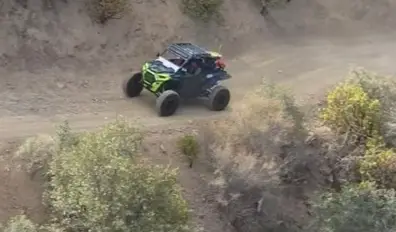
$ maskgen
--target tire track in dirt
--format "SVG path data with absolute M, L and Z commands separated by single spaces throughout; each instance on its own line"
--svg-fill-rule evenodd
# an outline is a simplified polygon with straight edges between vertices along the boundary
M 369 40 L 363 43 L 334 43 L 327 41 L 305 41 L 301 44 L 277 44 L 273 46 L 270 45 L 242 55 L 228 62 L 229 69 L 233 77 L 226 85 L 231 89 L 232 94 L 231 107 L 225 112 L 212 112 L 203 107 L 196 104 L 190 104 L 182 106 L 175 116 L 164 118 L 159 118 L 154 110 L 155 98 L 146 92 L 141 97 L 134 99 L 125 99 L 121 97 L 121 89 L 117 92 L 109 92 L 103 95 L 101 100 L 108 102 L 109 108 L 102 112 L 73 115 L 62 114 L 51 117 L 30 116 L 10 117 L 0 117 L 0 139 L 23 137 L 43 133 L 53 133 L 57 124 L 66 119 L 70 122 L 71 126 L 77 131 L 87 130 L 95 128 L 122 115 L 133 120 L 145 127 L 186 124 L 191 120 L 226 117 L 232 110 L 232 106 L 242 100 L 244 94 L 259 84 L 264 76 L 274 82 L 287 85 L 300 97 L 323 93 L 326 87 L 335 83 L 345 76 L 351 67 L 362 66 L 374 71 L 386 74 L 396 74 L 396 68 L 392 63 L 396 58 L 396 44 L 392 40 L 374 41 Z

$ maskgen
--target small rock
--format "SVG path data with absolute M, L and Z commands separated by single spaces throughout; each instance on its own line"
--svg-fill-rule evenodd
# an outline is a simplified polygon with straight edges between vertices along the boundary
M 89 86 L 89 82 L 86 80 L 85 79 L 81 85 L 83 88 L 87 88 Z
M 8 89 L 12 90 L 16 88 L 15 86 L 9 83 L 6 84 L 6 85 Z
M 21 100 L 19 98 L 13 95 L 9 95 L 8 97 L 10 101 L 18 102 Z
M 160 146 L 160 148 L 161 152 L 165 154 L 166 154 L 166 151 L 164 146 L 163 145 L 162 143 Z
M 59 82 L 56 84 L 59 89 L 63 89 L 67 86 L 63 83 L 59 83 Z

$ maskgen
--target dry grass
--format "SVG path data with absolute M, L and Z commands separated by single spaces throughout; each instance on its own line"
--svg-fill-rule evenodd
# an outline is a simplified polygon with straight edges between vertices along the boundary
M 302 225 L 307 215 L 301 200 L 304 196 L 303 186 L 323 184 L 322 161 L 319 155 L 321 144 L 313 144 L 312 140 L 306 140 L 308 133 L 304 128 L 304 116 L 294 102 L 293 98 L 285 92 L 288 91 L 264 82 L 260 89 L 246 96 L 230 118 L 216 122 L 205 128 L 203 135 L 205 144 L 206 152 L 214 161 L 217 179 L 213 183 L 219 190 L 218 200 L 223 211 L 237 231 L 245 231 L 256 232 L 265 230 L 278 231 L 299 231 L 298 227 Z
M 192 168 L 193 164 L 197 157 L 200 151 L 199 150 L 200 147 L 195 135 L 188 134 L 179 138 L 177 145 L 180 152 L 186 157 L 187 157 L 189 163 L 189 167 Z
M 198 19 L 206 22 L 210 20 L 214 17 L 219 16 L 220 12 L 220 9 L 223 4 L 223 0 L 181 0 L 181 3 L 180 1 L 182 11 L 187 15 L 195 19 Z
M 93 19 L 101 24 L 106 24 L 109 20 L 114 19 L 119 19 L 123 17 L 125 13 L 127 13 L 130 9 L 129 1 L 127 0 L 87 0 L 87 6 L 90 13 Z
M 56 142 L 54 138 L 48 135 L 36 135 L 38 136 L 28 138 L 27 140 L 22 143 L 15 153 L 14 159 L 22 161 L 20 167 L 18 167 L 29 173 L 33 176 L 37 173 L 41 173 L 44 174 L 47 170 L 48 166 L 48 162 L 55 153 L 56 146 Z

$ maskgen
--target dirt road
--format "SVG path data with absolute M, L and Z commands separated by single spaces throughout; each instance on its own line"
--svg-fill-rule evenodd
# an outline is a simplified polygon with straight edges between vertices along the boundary
M 289 85 L 298 96 L 305 96 L 322 92 L 327 86 L 336 82 L 345 76 L 351 67 L 361 66 L 373 71 L 389 75 L 396 73 L 396 67 L 393 62 L 396 58 L 396 44 L 394 39 L 376 36 L 350 40 L 304 40 L 288 42 L 269 43 L 259 48 L 228 61 L 229 69 L 234 78 L 227 83 L 232 92 L 232 101 L 230 109 L 226 112 L 214 113 L 203 107 L 189 104 L 182 107 L 175 116 L 167 118 L 158 118 L 154 110 L 155 99 L 152 95 L 146 92 L 141 97 L 134 99 L 123 99 L 119 83 L 109 84 L 113 87 L 103 91 L 88 87 L 84 91 L 76 90 L 63 94 L 64 85 L 51 90 L 51 95 L 42 90 L 28 90 L 31 92 L 17 93 L 18 86 L 0 94 L 0 139 L 29 136 L 41 133 L 52 133 L 58 123 L 65 119 L 69 120 L 72 127 L 77 131 L 91 129 L 99 126 L 122 115 L 135 120 L 145 126 L 165 125 L 171 123 L 183 123 L 193 119 L 204 119 L 210 117 L 222 117 L 232 111 L 232 105 L 241 100 L 246 91 L 251 90 L 265 77 L 278 83 Z M 44 108 L 46 113 L 40 113 Z

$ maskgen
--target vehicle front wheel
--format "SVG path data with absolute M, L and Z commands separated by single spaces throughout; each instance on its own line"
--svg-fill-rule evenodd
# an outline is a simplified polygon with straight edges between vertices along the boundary
M 124 93 L 127 97 L 132 98 L 138 96 L 142 92 L 143 88 L 142 77 L 142 73 L 138 72 L 139 73 L 136 73 L 131 77 L 124 80 L 123 85 L 123 89 Z
M 163 117 L 170 116 L 174 114 L 178 108 L 180 103 L 180 98 L 178 93 L 172 90 L 166 90 L 157 98 L 156 103 L 156 108 L 159 115 Z
M 207 101 L 207 105 L 210 110 L 215 111 L 221 111 L 225 109 L 228 105 L 230 101 L 230 92 L 226 87 L 222 86 L 218 85 L 220 86 L 216 86 L 209 95 Z

